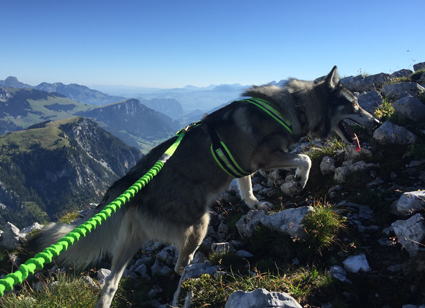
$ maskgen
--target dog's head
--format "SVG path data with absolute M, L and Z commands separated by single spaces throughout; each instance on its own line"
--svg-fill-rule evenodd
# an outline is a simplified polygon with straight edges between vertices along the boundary
M 359 140 L 350 125 L 343 120 L 349 119 L 362 126 L 369 129 L 375 128 L 379 122 L 376 118 L 362 108 L 360 107 L 354 94 L 340 83 L 337 67 L 335 66 L 325 79 L 325 84 L 329 94 L 329 101 L 331 125 L 332 129 L 347 143 L 352 143 L 356 146 L 356 150 L 360 152 Z

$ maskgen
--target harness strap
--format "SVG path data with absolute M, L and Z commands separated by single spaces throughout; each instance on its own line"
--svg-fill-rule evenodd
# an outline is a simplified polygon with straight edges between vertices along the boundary
M 229 175 L 235 178 L 239 178 L 244 177 L 251 174 L 253 172 L 248 172 L 242 169 L 238 164 L 230 152 L 225 143 L 220 140 L 215 129 L 207 125 L 208 132 L 212 141 L 211 150 L 212 155 L 219 166 Z M 293 133 L 291 124 L 288 120 L 284 119 L 280 113 L 268 102 L 265 100 L 257 98 L 251 98 L 234 102 L 247 102 L 252 104 L 264 111 L 280 124 L 291 134 Z
M 241 102 L 245 101 L 251 103 L 255 105 L 264 111 L 268 114 L 279 123 L 287 130 L 292 134 L 292 126 L 290 122 L 286 119 L 284 119 L 280 113 L 267 101 L 262 99 L 256 98 L 252 98 L 250 99 L 242 100 Z
M 242 169 L 237 163 L 225 144 L 219 138 L 216 131 L 211 127 L 207 125 L 208 132 L 212 141 L 211 150 L 212 155 L 219 166 L 228 174 L 233 177 L 238 178 L 244 177 L 251 174 L 251 172 L 247 172 Z

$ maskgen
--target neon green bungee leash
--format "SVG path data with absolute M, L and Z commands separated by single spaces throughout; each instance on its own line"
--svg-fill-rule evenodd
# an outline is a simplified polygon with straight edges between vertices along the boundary
M 4 291 L 12 291 L 14 286 L 20 284 L 30 275 L 34 274 L 34 270 L 41 270 L 45 264 L 51 263 L 54 257 L 58 257 L 61 252 L 65 250 L 94 229 L 119 209 L 139 192 L 153 177 L 159 173 L 168 158 L 172 156 L 186 133 L 190 127 L 189 126 L 177 133 L 178 137 L 174 143 L 170 146 L 162 156 L 154 165 L 151 169 L 122 194 L 109 204 L 101 211 L 66 235 L 55 244 L 51 245 L 21 265 L 17 271 L 6 275 L 4 279 L 0 279 L 0 297 L 4 296 Z

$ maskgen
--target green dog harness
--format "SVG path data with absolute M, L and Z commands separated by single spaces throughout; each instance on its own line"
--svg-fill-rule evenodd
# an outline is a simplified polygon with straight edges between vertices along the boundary
M 253 172 L 248 172 L 242 169 L 238 164 L 234 158 L 225 144 L 219 138 L 215 130 L 211 127 L 207 125 L 209 134 L 212 141 L 211 150 L 212 155 L 219 166 L 229 175 L 235 178 L 240 178 L 251 174 Z M 285 128 L 292 135 L 292 127 L 290 122 L 282 117 L 282 116 L 270 103 L 265 100 L 257 98 L 252 98 L 233 102 L 235 103 L 242 102 L 247 102 L 253 104 L 265 112 L 269 115 Z

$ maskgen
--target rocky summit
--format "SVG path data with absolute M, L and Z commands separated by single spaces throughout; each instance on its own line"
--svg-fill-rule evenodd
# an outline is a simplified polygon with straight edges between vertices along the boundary
M 233 307 L 237 308 L 256 307 L 342 307 L 419 308 L 425 306 L 425 137 L 424 105 L 425 101 L 425 63 L 417 63 L 414 71 L 403 70 L 389 74 L 349 77 L 342 79 L 342 83 L 356 93 L 360 106 L 379 117 L 382 123 L 374 132 L 353 126 L 362 144 L 362 150 L 358 153 L 353 145 L 346 145 L 334 137 L 322 143 L 305 139 L 290 149 L 296 153 L 305 153 L 311 157 L 313 165 L 307 186 L 299 195 L 290 189 L 295 171 L 279 170 L 258 173 L 252 178 L 254 193 L 259 199 L 274 205 L 270 212 L 250 210 L 241 201 L 234 181 L 211 207 L 211 222 L 206 236 L 193 261 L 179 278 L 172 270 L 179 252 L 164 243 L 152 241 L 143 245 L 124 274 L 126 281 L 122 291 L 127 300 L 116 298 L 114 304 L 130 304 L 140 307 Z M 83 281 L 92 288 L 101 289 L 110 265 L 105 258 L 100 266 L 87 274 Z M 7 224 L 2 242 L 24 242 L 25 232 Z M 333 227 L 331 216 L 340 224 L 334 233 L 325 233 Z

